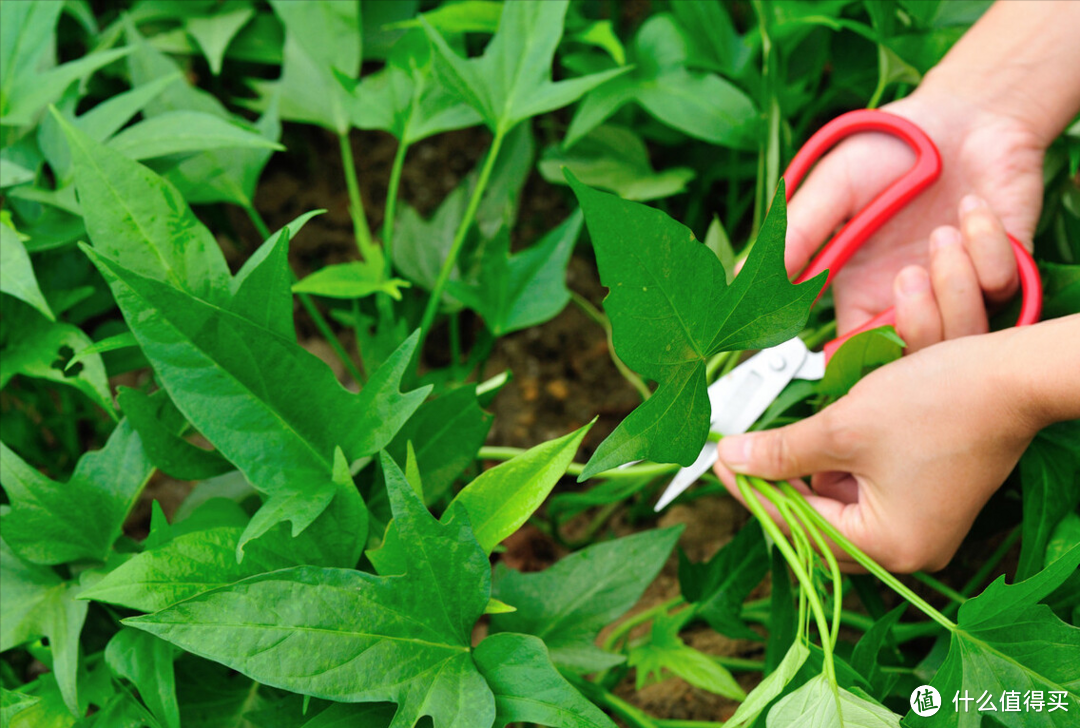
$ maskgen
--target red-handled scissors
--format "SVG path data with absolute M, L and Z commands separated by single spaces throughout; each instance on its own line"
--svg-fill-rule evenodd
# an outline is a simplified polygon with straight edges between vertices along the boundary
M 881 111 L 861 110 L 844 114 L 823 127 L 802 147 L 785 172 L 788 201 L 814 164 L 837 143 L 853 134 L 872 131 L 891 134 L 905 142 L 916 155 L 916 162 L 907 172 L 852 218 L 821 250 L 797 278 L 798 284 L 827 270 L 826 288 L 834 276 L 870 236 L 938 178 L 941 170 L 940 156 L 934 144 L 920 128 L 906 119 Z M 895 312 L 891 307 L 857 329 L 824 345 L 823 352 L 811 352 L 799 338 L 759 352 L 710 386 L 711 430 L 726 435 L 746 432 L 793 379 L 818 380 L 824 375 L 826 362 L 840 345 L 850 337 L 867 330 L 895 323 Z M 1041 312 L 1042 290 L 1039 272 L 1030 254 L 1013 236 L 1008 235 L 1016 257 L 1021 286 L 1022 304 L 1016 326 L 1028 325 L 1037 322 Z M 656 511 L 661 510 L 704 474 L 717 461 L 717 447 L 707 442 L 694 464 L 681 469 L 656 504 Z

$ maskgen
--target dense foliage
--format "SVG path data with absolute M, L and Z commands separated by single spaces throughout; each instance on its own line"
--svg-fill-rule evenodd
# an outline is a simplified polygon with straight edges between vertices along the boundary
M 4 0 L 0 5 L 0 351 L 2 583 L 0 722 L 16 728 L 407 727 L 425 719 L 438 728 L 484 728 L 518 722 L 572 728 L 690 726 L 640 709 L 622 688 L 676 677 L 740 705 L 725 726 L 898 726 L 913 687 L 930 683 L 943 695 L 1035 689 L 1080 714 L 1080 428 L 1067 422 L 1042 432 L 977 528 L 997 537 L 968 583 L 954 589 L 924 574 L 919 593 L 846 545 L 874 576 L 846 577 L 814 545 L 843 539 L 788 486 L 748 478 L 739 484 L 774 503 L 794 527 L 787 538 L 751 497 L 755 517 L 711 559 L 699 563 L 676 551 L 680 527 L 657 528 L 651 505 L 678 465 L 690 463 L 709 437 L 707 383 L 751 351 L 800 335 L 813 344 L 832 337 L 828 296 L 811 311 L 823 281 L 790 284 L 782 264 L 786 216 L 780 166 L 817 125 L 839 113 L 905 95 L 986 7 L 984 2 L 817 0 L 813 2 L 385 1 L 140 0 L 121 4 Z M 484 371 L 497 338 L 552 320 L 573 300 L 599 324 L 594 333 L 643 399 L 583 464 L 573 461 L 592 424 L 526 450 L 485 446 L 493 418 L 485 409 L 514 374 Z M 289 246 L 321 210 L 310 210 L 272 231 L 256 194 L 268 161 L 307 153 L 282 144 L 282 128 L 339 145 L 355 241 L 354 255 L 297 279 Z M 1045 316 L 1080 311 L 1080 135 L 1075 124 L 1048 152 L 1045 206 L 1035 242 L 1046 285 Z M 411 207 L 400 191 L 410 147 L 439 134 L 482 126 L 487 152 L 429 218 Z M 789 422 L 824 407 L 866 371 L 900 355 L 895 333 L 875 330 L 841 348 L 822 383 L 793 382 L 755 427 Z M 397 139 L 380 227 L 372 230 L 349 137 L 352 129 L 381 130 Z M 567 546 L 569 555 L 533 574 L 499 564 L 500 544 L 527 523 Z M 524 239 L 518 215 L 528 177 L 574 211 Z M 195 485 L 175 514 L 153 502 L 149 519 L 134 515 L 157 472 Z M 565 285 L 574 252 L 594 260 L 608 295 L 601 310 Z M 671 559 L 678 558 L 679 596 L 626 616 Z M 740 658 L 709 655 L 680 636 L 699 624 L 746 645 Z M 297 342 L 298 320 L 325 338 L 342 375 Z M 1050 711 L 994 714 L 1006 726 L 1065 725 Z M 234 210 L 243 211 L 264 243 L 243 253 Z M 934 724 L 979 725 L 984 713 L 944 712 Z M 724 492 L 711 475 L 679 503 Z M 585 538 L 567 543 L 561 525 L 583 519 Z M 608 522 L 618 512 L 634 531 L 617 539 Z M 592 483 L 551 494 L 566 473 Z M 1020 547 L 1009 585 L 1003 559 Z

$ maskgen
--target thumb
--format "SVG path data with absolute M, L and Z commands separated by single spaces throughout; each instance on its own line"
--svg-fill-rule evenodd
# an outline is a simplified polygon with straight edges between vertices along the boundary
M 814 416 L 785 427 L 766 431 L 724 437 L 718 444 L 719 459 L 734 472 L 754 475 L 772 480 L 787 479 L 825 471 L 847 470 L 847 458 L 842 456 L 836 441 L 836 429 L 833 425 L 834 414 L 827 409 Z

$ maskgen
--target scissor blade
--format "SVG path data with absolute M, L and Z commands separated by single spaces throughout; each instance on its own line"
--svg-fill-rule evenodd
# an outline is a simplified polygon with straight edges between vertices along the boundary
M 731 435 L 746 432 L 765 411 L 792 379 L 799 374 L 806 374 L 805 378 L 815 378 L 816 367 L 804 367 L 810 351 L 798 337 L 787 342 L 759 352 L 708 388 L 711 410 L 711 429 L 724 435 Z M 658 501 L 655 511 L 661 510 L 691 485 L 717 461 L 717 450 L 715 444 L 707 443 L 693 464 L 680 470 Z
M 655 506 L 655 511 L 660 511 L 683 492 L 714 465 L 718 458 L 717 444 L 709 442 L 703 449 L 693 464 L 679 470 Z

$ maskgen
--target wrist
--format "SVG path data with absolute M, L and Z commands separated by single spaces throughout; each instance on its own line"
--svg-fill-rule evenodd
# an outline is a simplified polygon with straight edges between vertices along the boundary
M 1002 374 L 996 384 L 1012 392 L 1013 409 L 1020 421 L 1030 429 L 1032 435 L 1042 429 L 1057 422 L 1080 418 L 1080 371 L 1075 364 L 1080 361 L 1080 313 L 1046 321 L 1027 327 L 1004 330 L 991 336 L 1009 339 L 995 343 L 997 352 L 1007 352 L 998 371 Z

